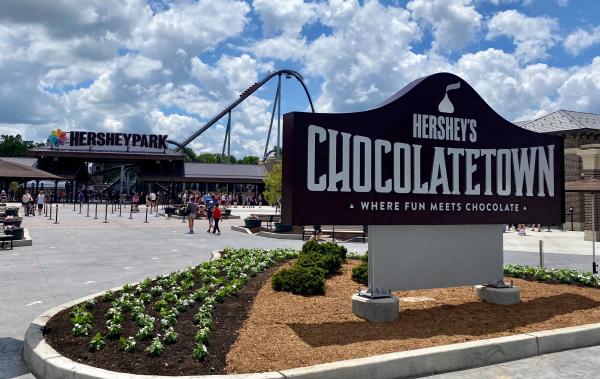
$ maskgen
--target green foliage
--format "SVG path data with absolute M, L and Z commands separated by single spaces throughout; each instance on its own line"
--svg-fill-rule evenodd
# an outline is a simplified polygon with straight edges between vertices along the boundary
M 317 295 L 323 295 L 325 292 L 325 278 L 324 271 L 316 267 L 308 266 L 295 266 L 289 269 L 285 269 L 275 274 L 272 279 L 272 286 L 275 291 L 282 291 L 291 292 L 295 294 L 306 296 Z
M 36 144 L 31 141 L 23 140 L 21 134 L 15 135 L 0 135 L 0 156 L 7 157 L 23 157 L 27 156 L 27 151 L 32 148 L 45 145 L 42 143 L 38 143 Z
M 297 261 L 292 268 L 283 270 L 275 274 L 272 279 L 272 286 L 274 290 L 292 292 L 292 293 L 306 296 L 317 295 L 321 295 L 325 293 L 325 286 L 326 276 L 338 272 L 345 260 L 347 252 L 346 248 L 330 242 L 322 243 L 315 241 L 309 241 L 303 245 Z
M 274 205 L 278 203 L 281 197 L 282 173 L 282 163 L 276 163 L 270 172 L 268 172 L 264 179 L 265 189 L 263 193 L 266 201 L 271 205 Z
M 366 262 L 362 262 L 361 264 L 357 266 L 352 269 L 352 278 L 354 281 L 364 285 L 368 285 L 368 263 Z
M 200 361 L 204 359 L 204 358 L 208 353 L 206 346 L 202 343 L 197 343 L 192 353 L 192 359 Z
M 236 162 L 239 164 L 244 164 L 257 165 L 259 162 L 259 157 L 255 156 L 246 156 Z
M 170 327 L 164 331 L 163 341 L 167 344 L 172 344 L 176 342 L 177 340 L 178 334 L 174 331 L 173 327 Z
M 147 354 L 149 356 L 153 357 L 157 357 L 161 355 L 164 350 L 164 346 L 160 340 L 159 337 L 155 337 L 152 341 L 150 345 L 144 350 Z
M 504 268 L 505 275 L 516 278 L 532 279 L 537 281 L 550 282 L 569 284 L 575 284 L 590 287 L 600 287 L 600 275 L 594 274 L 590 272 L 583 273 L 573 269 L 547 269 L 533 266 L 515 265 L 506 265 Z
M 89 335 L 91 332 L 92 328 L 90 324 L 75 324 L 72 330 L 72 332 L 74 336 L 78 336 Z
M 217 260 L 203 263 L 195 267 L 165 275 L 160 275 L 153 279 L 148 278 L 136 285 L 128 285 L 116 294 L 110 291 L 104 292 L 102 299 L 111 305 L 104 317 L 106 327 L 105 334 L 108 338 L 118 338 L 119 349 L 129 352 L 135 349 L 136 340 L 152 340 L 146 351 L 150 356 L 159 356 L 163 351 L 163 344 L 178 343 L 178 336 L 174 329 L 179 315 L 192 307 L 196 302 L 200 303 L 194 318 L 197 328 L 195 337 L 197 344 L 192 353 L 194 359 L 202 360 L 207 354 L 206 344 L 213 326 L 212 313 L 214 306 L 241 288 L 250 277 L 282 260 L 296 257 L 298 252 L 282 249 L 267 250 L 257 249 L 225 249 L 223 257 Z M 92 314 L 88 309 L 95 309 L 94 302 L 86 302 L 72 308 L 70 316 L 74 325 L 73 335 L 94 335 L 94 349 L 101 349 L 104 342 L 101 334 L 95 334 L 91 324 L 93 319 Z M 135 337 L 126 337 L 122 335 L 128 320 L 133 320 L 140 328 Z M 159 313 L 160 321 L 156 324 L 155 312 Z
M 126 337 L 120 337 L 118 344 L 120 349 L 127 352 L 131 352 L 135 350 L 136 343 L 135 339 L 132 337 L 124 338 Z
M 89 343 L 89 347 L 90 351 L 95 352 L 96 352 L 102 349 L 105 345 L 105 343 L 102 334 L 98 332 L 92 338 Z
M 109 302 L 114 300 L 115 298 L 113 291 L 109 290 L 108 290 L 102 294 L 102 299 L 104 302 Z

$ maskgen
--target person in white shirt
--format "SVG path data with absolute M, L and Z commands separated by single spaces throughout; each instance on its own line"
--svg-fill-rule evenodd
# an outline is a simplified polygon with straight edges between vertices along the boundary
M 42 211 L 45 204 L 45 196 L 43 192 L 44 191 L 40 191 L 37 196 L 37 203 L 38 211 L 38 215 L 42 215 Z

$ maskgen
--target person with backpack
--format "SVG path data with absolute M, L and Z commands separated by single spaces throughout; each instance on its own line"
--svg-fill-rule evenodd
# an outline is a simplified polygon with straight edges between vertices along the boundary
M 213 234 L 218 231 L 218 235 L 220 235 L 221 234 L 219 226 L 219 222 L 221 217 L 221 210 L 218 204 L 214 207 L 212 214 L 212 217 L 214 221 L 213 232 Z

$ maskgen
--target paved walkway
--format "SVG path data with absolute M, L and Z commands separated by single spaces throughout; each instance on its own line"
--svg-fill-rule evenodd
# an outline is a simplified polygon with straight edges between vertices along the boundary
M 188 235 L 186 223 L 149 214 L 148 223 L 144 223 L 145 213 L 144 208 L 130 220 L 127 211 L 121 217 L 108 211 L 108 223 L 103 223 L 104 207 L 99 208 L 98 219 L 94 220 L 94 206 L 87 218 L 85 206 L 81 215 L 70 206 L 60 205 L 58 225 L 42 216 L 25 217 L 23 225 L 29 229 L 34 241 L 32 246 L 0 251 L 0 379 L 17 378 L 33 378 L 21 361 L 20 356 L 25 331 L 31 320 L 44 311 L 62 303 L 116 286 L 197 264 L 208 259 L 212 250 L 228 247 L 254 247 L 269 248 L 282 247 L 299 248 L 302 241 L 268 239 L 231 231 L 231 225 L 240 225 L 240 220 L 223 220 L 221 236 L 205 233 L 207 222 L 201 221 L 196 227 L 196 234 Z M 552 253 L 546 256 L 547 264 L 591 266 L 590 243 L 584 242 L 581 232 L 544 232 L 521 238 L 514 233 L 505 233 L 505 262 L 537 264 L 537 239 L 544 238 Z M 572 352 L 560 353 L 552 360 L 546 357 L 532 358 L 533 362 L 525 365 L 540 365 L 545 371 L 544 377 L 574 377 L 551 365 L 563 359 L 567 362 L 574 357 L 581 361 L 580 367 L 587 367 L 600 361 L 594 358 L 600 347 Z M 471 377 L 496 377 L 497 370 L 517 370 L 505 377 L 541 377 L 530 370 L 526 376 L 519 376 L 519 369 L 524 361 L 474 370 Z M 273 207 L 259 208 L 237 208 L 232 212 L 243 217 L 250 213 L 274 213 Z M 350 251 L 365 252 L 367 245 L 362 243 L 347 244 Z

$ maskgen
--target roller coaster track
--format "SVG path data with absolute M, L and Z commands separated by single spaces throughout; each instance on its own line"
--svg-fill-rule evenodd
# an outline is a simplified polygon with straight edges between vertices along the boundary
M 275 101 L 273 105 L 273 110 L 271 114 L 271 123 L 265 147 L 264 159 L 271 153 L 267 152 L 273 121 L 275 111 L 277 106 L 278 112 L 278 131 L 276 154 L 280 150 L 279 143 L 281 100 L 281 77 L 283 74 L 287 78 L 295 78 L 302 86 L 308 99 L 312 112 L 315 112 L 311 96 L 303 80 L 302 75 L 295 71 L 283 69 L 269 74 L 259 82 L 255 83 L 240 94 L 238 99 L 236 100 L 210 120 L 197 131 L 181 143 L 175 141 L 169 140 L 167 142 L 177 146 L 177 151 L 183 151 L 191 158 L 191 154 L 187 151 L 186 147 L 193 141 L 226 115 L 228 115 L 228 120 L 223 148 L 221 155 L 224 156 L 226 146 L 229 141 L 228 155 L 229 154 L 230 144 L 231 120 L 231 111 L 273 78 L 277 76 L 278 80 L 277 91 L 275 97 Z

